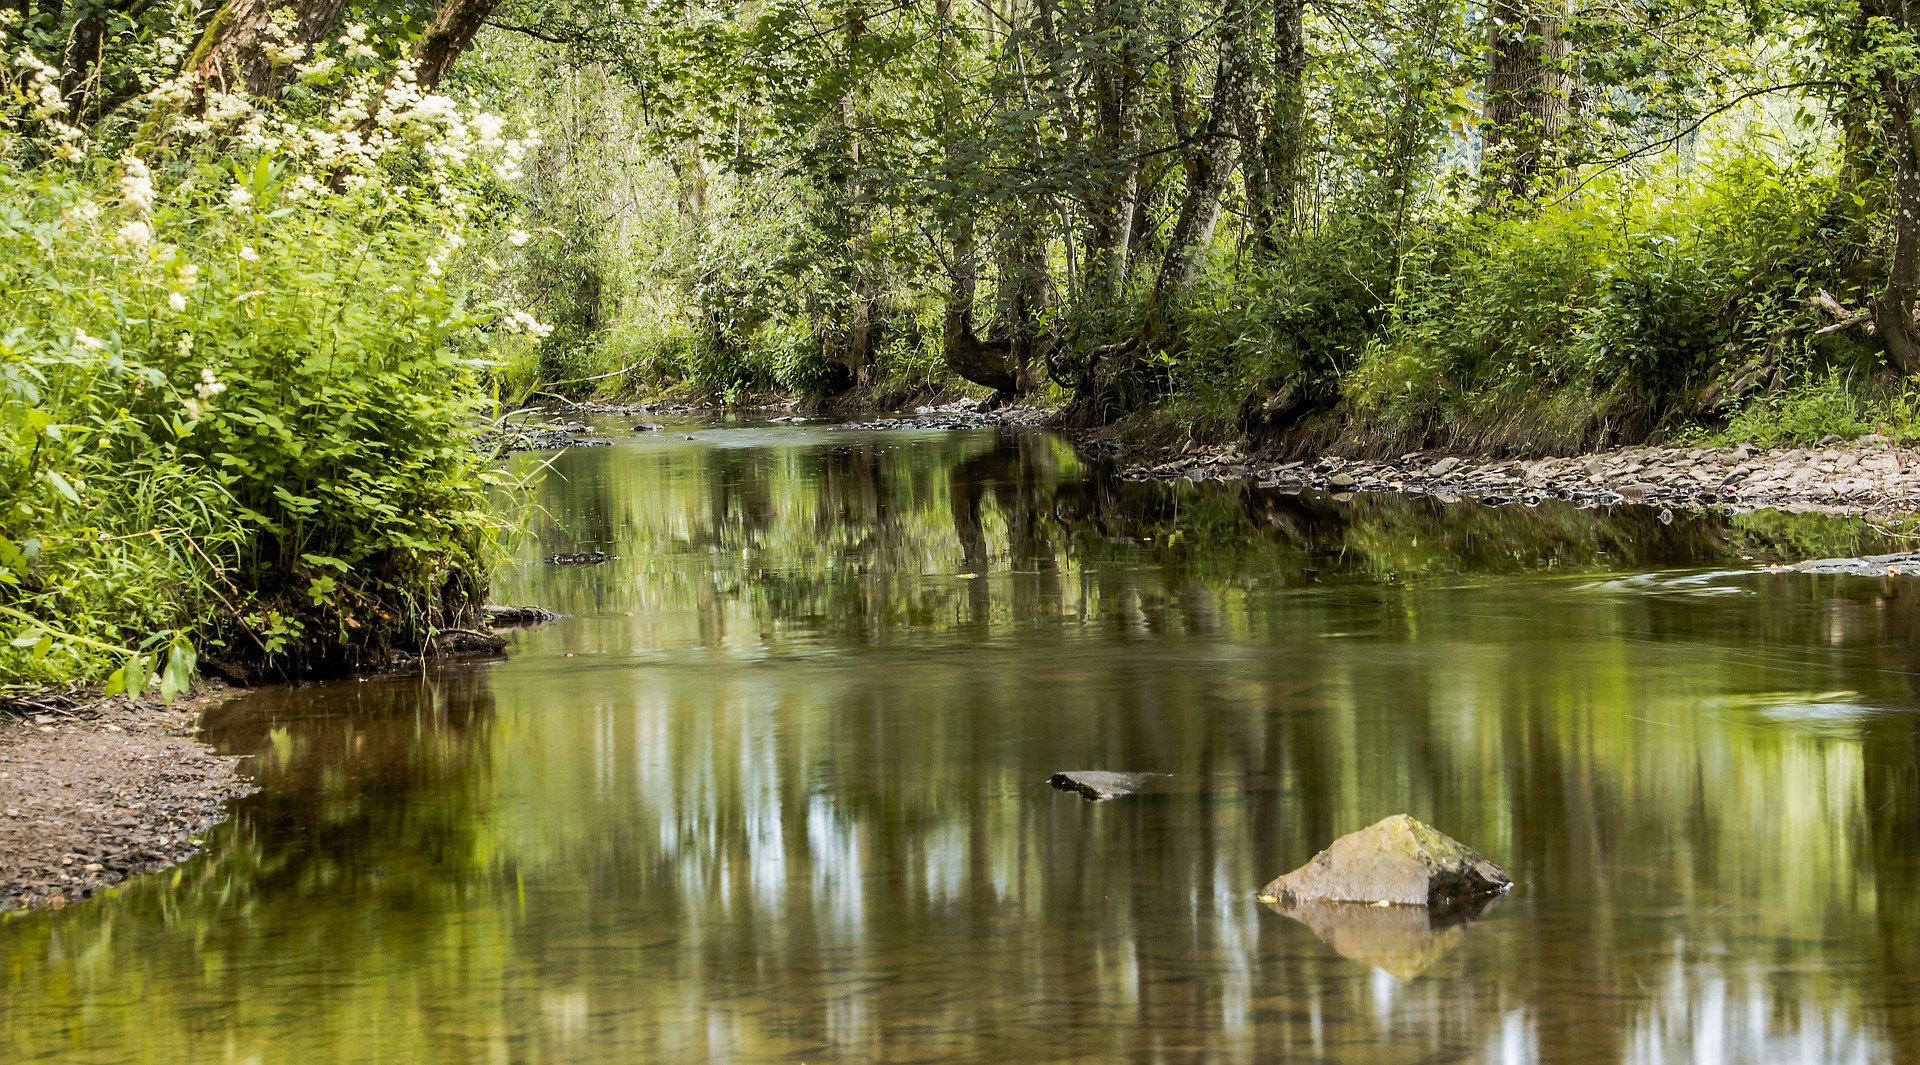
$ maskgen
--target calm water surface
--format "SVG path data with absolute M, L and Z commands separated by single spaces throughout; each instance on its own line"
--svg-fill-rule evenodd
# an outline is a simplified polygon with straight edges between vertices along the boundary
M 1771 515 L 1728 520 L 1398 499 L 1292 496 L 1245 487 L 1115 483 L 1046 437 L 736 425 L 688 426 L 563 455 L 530 497 L 534 532 L 497 594 L 572 615 L 521 634 L 505 660 L 241 698 L 209 716 L 210 738 L 251 760 L 263 786 L 195 862 L 89 905 L 0 922 L 0 1060 L 23 1062 L 1883 1062 L 1920 1055 L 1920 585 L 1764 572 L 1769 557 L 1880 548 L 1879 535 L 1859 522 Z M 1400 810 L 1423 818 L 1505 865 L 1518 886 L 1477 923 L 1435 930 L 1399 915 L 1316 929 L 1259 905 L 1253 891 L 1344 832 Z M 1048 788 L 1048 772 L 1076 767 L 1175 773 L 1162 792 L 1099 805 Z M 591 549 L 618 556 L 600 567 L 545 566 L 541 556 Z

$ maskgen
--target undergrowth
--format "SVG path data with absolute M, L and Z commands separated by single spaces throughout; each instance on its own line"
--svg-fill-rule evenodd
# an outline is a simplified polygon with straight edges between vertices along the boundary
M 11 310 L 0 333 L 0 684 L 106 683 L 109 689 L 178 691 L 203 655 L 281 676 L 357 666 L 476 618 L 500 527 L 482 496 L 488 473 L 472 448 L 481 373 L 495 350 L 525 349 L 547 329 L 527 312 L 467 297 L 476 260 L 465 247 L 501 240 L 519 159 L 537 139 L 508 140 L 500 121 L 371 75 L 333 117 L 305 119 L 213 92 L 196 118 L 173 110 L 164 85 L 148 100 L 163 141 L 130 134 L 117 146 L 48 146 L 14 134 L 0 153 L 0 297 Z

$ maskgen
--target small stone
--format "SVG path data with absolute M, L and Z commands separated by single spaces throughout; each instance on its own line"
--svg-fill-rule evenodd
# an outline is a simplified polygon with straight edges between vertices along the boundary
M 1056 789 L 1076 792 L 1093 801 L 1104 801 L 1133 794 L 1155 780 L 1164 778 L 1166 774 L 1141 772 L 1082 771 L 1061 771 L 1053 774 L 1048 782 Z
M 1424 475 L 1428 477 L 1440 477 L 1450 472 L 1460 465 L 1461 460 L 1457 457 L 1446 457 L 1430 466 Z

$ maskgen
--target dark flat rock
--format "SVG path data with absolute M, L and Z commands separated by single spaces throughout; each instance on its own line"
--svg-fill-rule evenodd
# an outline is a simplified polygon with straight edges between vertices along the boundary
M 538 624 L 560 619 L 563 615 L 537 607 L 509 605 L 487 605 L 484 609 L 489 624 L 495 627 L 511 627 Z
M 1056 789 L 1076 792 L 1093 801 L 1104 801 L 1136 793 L 1154 781 L 1167 778 L 1167 774 L 1142 772 L 1081 771 L 1061 771 L 1053 774 L 1049 782 Z
M 1427 907 L 1444 915 L 1463 909 L 1482 897 L 1506 891 L 1512 882 L 1497 866 L 1461 843 L 1406 814 L 1398 814 L 1340 838 L 1301 867 L 1270 882 L 1260 893 L 1261 901 L 1276 901 L 1290 908 L 1310 900 Z

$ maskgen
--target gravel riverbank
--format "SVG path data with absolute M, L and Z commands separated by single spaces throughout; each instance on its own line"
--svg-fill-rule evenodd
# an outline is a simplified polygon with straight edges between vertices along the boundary
M 1253 479 L 1265 486 L 1308 488 L 1337 492 L 1393 491 L 1480 498 L 1489 502 L 1533 502 L 1556 497 L 1589 506 L 1627 502 L 1689 508 L 1777 509 L 1845 513 L 1899 513 L 1920 510 L 1920 450 L 1895 446 L 1883 437 L 1865 437 L 1853 442 L 1812 448 L 1686 448 L 1632 447 L 1575 458 L 1493 459 L 1415 452 L 1387 461 L 1326 457 L 1278 462 L 1248 455 L 1233 446 L 1166 451 L 1129 460 L 1122 475 L 1134 479 Z
M 220 756 L 191 736 L 200 713 L 226 693 L 213 691 L 168 707 L 151 702 L 50 695 L 0 704 L 0 910 L 62 908 L 136 875 L 182 862 L 200 849 L 202 834 L 226 816 L 226 804 L 253 791 L 253 785 L 237 771 L 237 759 Z

